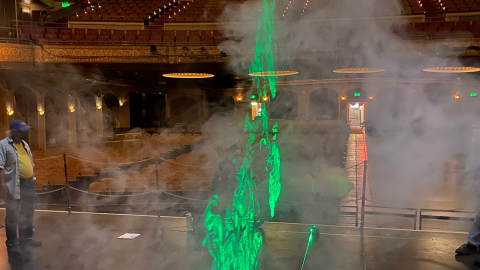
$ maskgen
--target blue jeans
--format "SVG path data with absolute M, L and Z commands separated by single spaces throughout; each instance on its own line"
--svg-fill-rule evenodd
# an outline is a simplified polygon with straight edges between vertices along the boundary
M 22 241 L 28 240 L 33 238 L 33 221 L 35 198 L 35 182 L 32 178 L 20 180 L 20 187 L 21 199 L 15 199 L 9 194 L 7 194 L 6 203 L 5 229 L 6 233 L 6 245 L 15 245 L 19 240 Z M 16 234 L 18 229 L 18 235 Z

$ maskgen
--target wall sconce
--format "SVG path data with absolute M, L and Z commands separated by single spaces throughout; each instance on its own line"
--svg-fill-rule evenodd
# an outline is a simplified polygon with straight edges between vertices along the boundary
M 10 116 L 14 114 L 14 111 L 12 110 L 7 110 L 7 114 Z
M 341 96 L 341 100 L 345 100 L 347 98 L 345 96 Z
M 37 111 L 39 112 L 39 115 L 43 115 L 46 113 L 44 112 L 46 111 L 42 110 Z
M 119 101 L 119 106 L 123 106 L 125 104 L 123 102 Z
M 238 96 L 237 99 L 237 101 L 242 101 L 242 97 L 240 96 Z
M 96 106 L 99 111 L 102 107 L 102 100 L 99 92 L 97 95 L 96 102 Z
M 454 99 L 459 99 L 460 97 L 460 95 L 458 93 L 454 95 Z
M 72 107 L 70 108 L 69 109 L 71 113 L 75 112 L 75 108 Z
M 369 96 L 369 99 L 372 100 L 373 98 L 373 96 Z
M 268 97 L 267 96 L 263 96 L 262 99 L 263 101 L 267 101 L 268 99 Z

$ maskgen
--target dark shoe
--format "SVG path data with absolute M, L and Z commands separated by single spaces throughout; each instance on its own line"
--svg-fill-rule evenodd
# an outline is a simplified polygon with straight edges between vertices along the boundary
M 7 248 L 7 252 L 10 253 L 21 253 L 21 251 L 18 244 L 6 244 Z
M 38 241 L 31 239 L 27 240 L 25 240 L 20 243 L 22 246 L 29 247 L 34 247 L 34 248 L 38 247 L 42 247 L 43 243 L 42 241 Z
M 480 251 L 477 246 L 475 246 L 469 243 L 466 243 L 459 247 L 455 252 L 459 255 L 470 255 L 475 254 L 480 252 Z

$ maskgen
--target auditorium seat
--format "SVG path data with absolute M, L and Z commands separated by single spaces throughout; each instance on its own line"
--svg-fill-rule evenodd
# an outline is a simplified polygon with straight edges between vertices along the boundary
M 152 35 L 150 38 L 150 42 L 155 43 L 159 43 L 163 42 L 163 37 L 159 35 Z
M 46 34 L 52 34 L 56 35 L 58 34 L 58 30 L 60 29 L 56 28 L 46 28 Z
M 58 38 L 57 35 L 58 34 L 48 33 L 46 34 L 45 35 L 45 39 L 50 40 L 54 40 Z
M 439 28 L 438 27 L 438 32 L 443 33 L 449 33 L 453 31 L 454 31 L 455 26 L 455 22 L 441 22 L 441 24 Z
M 198 35 L 192 35 L 194 36 L 189 36 L 188 41 L 190 43 L 201 43 L 201 37 Z
M 138 35 L 136 42 L 139 43 L 148 43 L 150 39 L 149 36 L 144 36 L 140 35 L 139 37 Z
M 455 32 L 466 32 L 470 30 L 471 21 L 458 21 L 456 24 L 455 28 Z
M 127 35 L 124 37 L 124 41 L 133 42 L 137 41 L 136 40 L 136 36 L 134 35 Z
M 175 36 L 164 36 L 163 38 L 163 42 L 166 43 L 174 43 L 175 41 Z
M 44 189 L 44 185 L 43 183 L 39 181 L 35 181 L 35 190 L 38 191 L 42 191 Z
M 72 35 L 72 29 L 68 28 L 64 28 L 60 29 L 60 35 Z
M 60 40 L 64 41 L 70 39 L 71 39 L 71 35 L 65 34 L 60 34 L 59 37 Z
M 99 34 L 98 30 L 96 29 L 88 29 L 86 35 L 89 36 L 93 36 L 97 37 Z
M 91 193 L 98 194 L 102 194 L 107 192 L 107 185 L 105 183 L 99 182 L 94 182 L 89 185 L 89 192 Z
M 472 21 L 472 23 L 469 29 L 471 33 L 473 33 L 475 35 L 480 34 L 480 21 Z

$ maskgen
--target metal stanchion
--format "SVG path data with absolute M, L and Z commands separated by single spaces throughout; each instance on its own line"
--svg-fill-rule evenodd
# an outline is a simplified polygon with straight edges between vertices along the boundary
M 159 203 L 160 201 L 159 182 L 158 167 L 158 159 L 156 155 L 154 159 L 155 160 L 155 164 L 156 180 L 156 185 L 157 197 Z M 160 206 L 161 205 L 157 204 L 158 209 L 157 212 L 157 216 L 160 217 Z
M 366 189 L 367 171 L 367 162 L 365 159 L 364 164 L 363 182 L 362 193 L 362 200 L 361 211 L 360 228 L 363 229 L 364 227 L 365 208 L 366 194 Z
M 355 193 L 356 197 L 355 195 L 356 214 L 355 223 L 355 227 L 358 227 L 358 194 L 358 164 L 355 164 Z
M 67 170 L 67 166 L 66 155 L 64 152 L 63 157 L 64 162 L 65 180 L 65 184 L 67 199 L 67 207 L 68 213 L 71 213 L 70 198 L 70 192 L 68 179 Z

